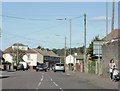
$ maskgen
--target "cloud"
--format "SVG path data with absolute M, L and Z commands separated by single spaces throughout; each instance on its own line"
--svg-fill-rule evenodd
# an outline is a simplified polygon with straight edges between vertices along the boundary
M 100 16 L 98 17 L 94 17 L 88 20 L 91 21 L 106 21 L 106 16 Z M 113 19 L 110 17 L 108 17 L 108 21 L 111 21 Z

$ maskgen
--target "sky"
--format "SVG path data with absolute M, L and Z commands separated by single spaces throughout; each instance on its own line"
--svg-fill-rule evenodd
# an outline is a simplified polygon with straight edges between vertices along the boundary
M 4 2 L 0 3 L 0 18 L 1 22 L 0 23 L 2 30 L 2 45 L 1 49 L 4 50 L 9 47 L 13 44 L 16 43 L 21 43 L 27 45 L 31 48 L 35 48 L 40 45 L 41 46 L 45 48 L 53 49 L 54 48 L 64 48 L 65 38 L 66 35 L 67 39 L 67 46 L 69 49 L 70 45 L 70 18 L 71 20 L 71 46 L 74 47 L 79 47 L 83 46 L 84 42 L 84 13 L 86 13 L 87 17 L 87 24 L 86 28 L 87 38 L 87 48 L 93 39 L 93 38 L 98 35 L 102 38 L 106 35 L 106 24 L 105 20 L 106 12 L 106 3 L 104 2 Z M 111 30 L 111 18 L 112 12 L 111 14 L 112 8 L 112 4 L 110 1 L 108 4 L 109 27 L 109 33 Z M 115 28 L 118 28 L 118 4 L 116 1 L 115 6 Z M 56 20 L 58 19 L 64 19 L 62 20 Z

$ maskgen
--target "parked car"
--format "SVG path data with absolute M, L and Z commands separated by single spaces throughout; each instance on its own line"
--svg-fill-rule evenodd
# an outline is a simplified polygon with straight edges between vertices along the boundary
M 48 69 L 46 64 L 44 63 L 39 63 L 36 67 L 36 72 L 40 71 L 44 71 L 47 72 L 47 68 Z
M 23 64 L 24 70 L 28 70 L 28 66 L 27 62 L 20 62 L 18 63 Z
M 50 67 L 47 67 L 47 70 L 50 70 Z
M 54 64 L 51 64 L 50 66 L 50 70 L 54 70 Z
M 54 72 L 58 71 L 62 71 L 65 72 L 65 68 L 64 63 L 56 63 L 54 66 Z
M 23 70 L 24 72 L 24 68 L 23 64 L 17 64 L 16 68 L 16 72 L 18 70 Z

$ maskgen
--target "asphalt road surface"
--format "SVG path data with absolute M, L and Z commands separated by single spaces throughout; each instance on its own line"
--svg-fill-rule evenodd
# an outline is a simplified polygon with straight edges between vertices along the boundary
M 0 79 L 2 80 L 2 89 L 34 89 L 36 91 L 40 89 L 54 89 L 58 90 L 63 91 L 66 89 L 107 89 L 90 82 L 90 80 L 86 79 L 80 79 L 80 77 L 74 76 L 66 72 L 65 73 L 63 72 L 56 72 L 50 71 L 46 72 L 42 71 L 41 72 L 37 72 L 33 70 L 29 70 L 27 71 L 8 72 L 5 72 L 4 75 L 8 75 L 8 77 Z

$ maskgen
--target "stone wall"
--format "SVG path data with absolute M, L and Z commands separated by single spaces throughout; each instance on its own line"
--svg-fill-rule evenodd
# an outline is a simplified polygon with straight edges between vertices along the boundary
M 103 44 L 102 49 L 102 75 L 108 77 L 109 75 L 109 63 L 110 59 L 114 59 L 115 63 L 116 63 L 117 67 L 120 67 L 120 66 L 118 66 L 120 62 L 120 39 L 114 39 L 116 40 L 112 40 L 107 42 Z

